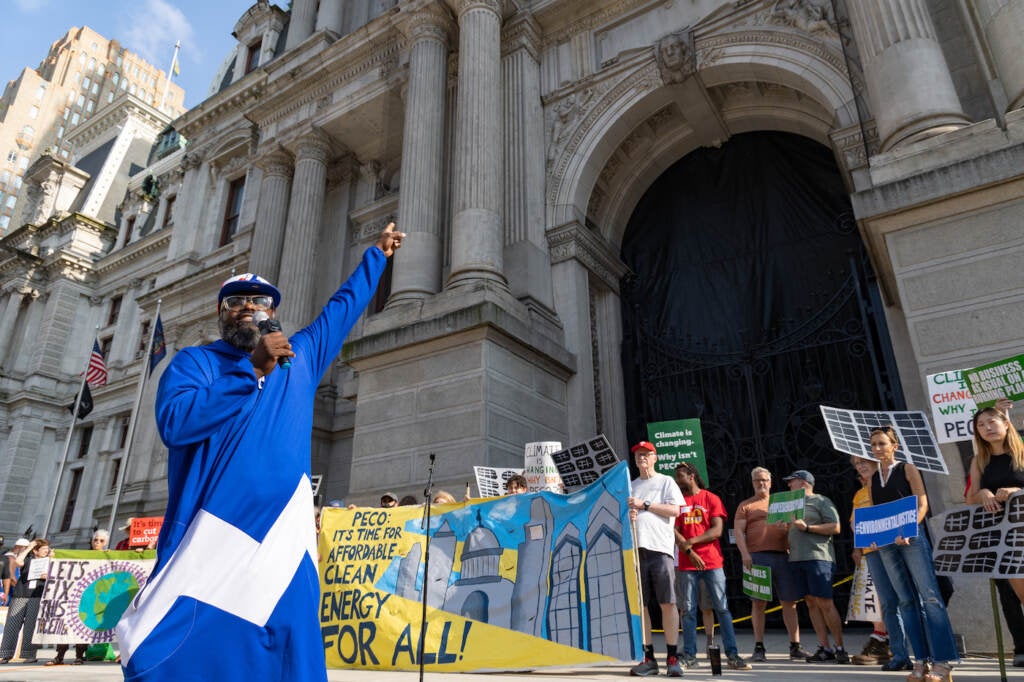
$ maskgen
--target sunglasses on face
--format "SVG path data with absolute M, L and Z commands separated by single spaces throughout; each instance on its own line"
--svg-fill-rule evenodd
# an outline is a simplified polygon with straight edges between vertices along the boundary
M 227 296 L 222 301 L 222 308 L 229 310 L 237 310 L 248 304 L 255 308 L 264 310 L 273 307 L 273 298 L 269 296 L 245 296 L 237 295 L 235 296 Z

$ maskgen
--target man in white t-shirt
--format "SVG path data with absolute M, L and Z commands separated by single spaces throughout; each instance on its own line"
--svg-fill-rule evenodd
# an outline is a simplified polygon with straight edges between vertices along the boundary
M 677 655 L 679 624 L 674 586 L 675 570 L 673 555 L 675 543 L 674 522 L 684 501 L 683 495 L 673 478 L 655 471 L 657 455 L 654 445 L 646 441 L 641 441 L 631 448 L 640 476 L 631 482 L 631 495 L 628 499 L 631 519 L 634 523 L 635 537 L 639 561 L 643 602 L 646 607 L 643 614 L 644 632 L 644 661 L 629 670 L 632 676 L 658 676 L 659 670 L 651 642 L 651 620 L 649 611 L 656 603 L 660 608 L 667 649 L 667 676 L 680 678 L 683 674 Z

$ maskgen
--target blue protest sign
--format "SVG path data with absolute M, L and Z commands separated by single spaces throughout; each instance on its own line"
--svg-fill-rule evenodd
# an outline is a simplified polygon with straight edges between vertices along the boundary
M 917 497 L 912 495 L 893 502 L 855 509 L 853 527 L 856 548 L 868 548 L 874 543 L 879 547 L 894 543 L 897 537 L 909 538 L 918 536 L 917 511 Z

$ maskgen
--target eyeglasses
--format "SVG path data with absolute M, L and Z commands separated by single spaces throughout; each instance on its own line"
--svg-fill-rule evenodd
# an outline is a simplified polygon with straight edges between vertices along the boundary
M 222 299 L 222 308 L 229 310 L 237 310 L 248 304 L 258 309 L 268 309 L 273 307 L 273 298 L 269 296 L 245 296 L 237 295 L 235 296 L 228 296 Z

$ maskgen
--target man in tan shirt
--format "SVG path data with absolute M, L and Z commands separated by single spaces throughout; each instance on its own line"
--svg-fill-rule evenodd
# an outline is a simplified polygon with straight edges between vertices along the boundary
M 788 531 L 780 525 L 766 523 L 772 480 L 771 473 L 763 467 L 757 467 L 750 472 L 755 495 L 741 502 L 735 514 L 734 527 L 735 542 L 740 552 L 744 567 L 749 568 L 753 565 L 770 567 L 774 594 L 781 603 L 783 620 L 790 638 L 790 659 L 803 660 L 811 654 L 800 646 L 800 636 L 796 602 L 804 596 L 794 580 L 788 560 Z M 752 599 L 751 621 L 755 637 L 755 649 L 750 660 L 755 662 L 767 660 L 764 642 L 766 600 Z

